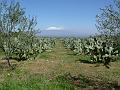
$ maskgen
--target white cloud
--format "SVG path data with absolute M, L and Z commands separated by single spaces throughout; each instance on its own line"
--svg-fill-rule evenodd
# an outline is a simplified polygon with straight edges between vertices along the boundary
M 47 30 L 51 30 L 49 31 L 55 30 L 55 31 L 59 30 L 63 30 L 63 27 L 59 27 L 51 26 L 45 29 Z

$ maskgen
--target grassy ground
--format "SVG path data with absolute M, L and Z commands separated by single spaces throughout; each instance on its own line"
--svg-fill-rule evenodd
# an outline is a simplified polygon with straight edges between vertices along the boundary
M 84 60 L 89 59 L 89 57 L 80 55 L 74 55 L 73 52 L 64 48 L 62 42 L 58 40 L 56 41 L 56 45 L 52 52 L 46 52 L 39 55 L 36 60 L 32 60 L 19 62 L 11 60 L 11 63 L 17 68 L 14 70 L 10 70 L 5 60 L 1 60 L 0 63 L 0 90 L 78 90 L 82 89 L 97 90 L 108 90 L 112 87 L 116 86 L 120 86 L 120 63 L 119 61 L 113 62 L 111 63 L 111 67 L 108 69 L 104 66 L 101 64 L 99 65 L 86 63 L 82 63 L 78 60 Z

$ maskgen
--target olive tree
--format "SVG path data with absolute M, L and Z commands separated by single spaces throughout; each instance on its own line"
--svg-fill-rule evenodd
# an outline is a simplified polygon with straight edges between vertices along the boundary
M 114 5 L 111 5 L 107 6 L 103 9 L 101 9 L 102 13 L 97 15 L 96 17 L 97 23 L 97 25 L 96 25 L 99 31 L 100 30 L 102 33 L 107 34 L 113 34 L 111 35 L 120 33 L 120 0 L 115 0 Z
M 104 35 L 108 38 L 110 38 L 115 42 L 116 46 L 116 48 L 120 50 L 120 42 L 119 44 L 120 40 L 120 0 L 115 0 L 113 5 L 106 6 L 105 8 L 99 10 L 101 10 L 101 13 L 96 16 L 96 20 L 97 22 L 96 26 L 98 30 L 103 34 L 101 35 Z
M 21 7 L 19 2 L 13 2 L 9 3 L 4 1 L 0 1 L 0 49 L 1 47 L 3 51 L 4 51 L 6 59 L 8 62 L 9 66 L 11 66 L 10 62 L 10 58 L 15 55 L 19 57 L 16 58 L 23 59 L 23 58 L 27 59 L 29 57 L 28 52 L 33 51 L 34 51 L 33 48 L 34 50 L 34 45 L 37 41 L 35 40 L 37 40 L 35 35 L 36 27 L 36 19 L 34 18 L 32 18 L 25 16 L 25 12 L 23 8 Z

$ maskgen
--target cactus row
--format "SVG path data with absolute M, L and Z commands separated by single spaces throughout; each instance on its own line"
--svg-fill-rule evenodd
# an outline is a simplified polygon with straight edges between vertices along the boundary
M 64 39 L 64 43 L 65 47 L 70 49 L 74 51 L 75 54 L 79 54 L 84 55 L 82 54 L 87 55 L 89 55 L 91 59 L 90 61 L 94 63 L 95 62 L 101 62 L 105 64 L 106 65 L 110 63 L 110 61 L 117 57 L 119 53 L 118 54 L 118 50 L 116 50 L 115 45 L 115 43 L 109 39 L 105 39 L 105 37 L 93 37 L 85 39 L 75 38 L 66 38 Z

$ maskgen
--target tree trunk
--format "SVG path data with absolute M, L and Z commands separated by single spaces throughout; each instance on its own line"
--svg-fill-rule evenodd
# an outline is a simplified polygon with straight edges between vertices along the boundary
M 7 62 L 10 68 L 11 66 L 12 68 L 11 62 L 10 64 L 10 60 L 11 59 L 7 58 Z
M 10 60 L 9 58 L 8 58 L 6 59 L 9 67 L 13 70 L 15 68 L 11 65 Z

